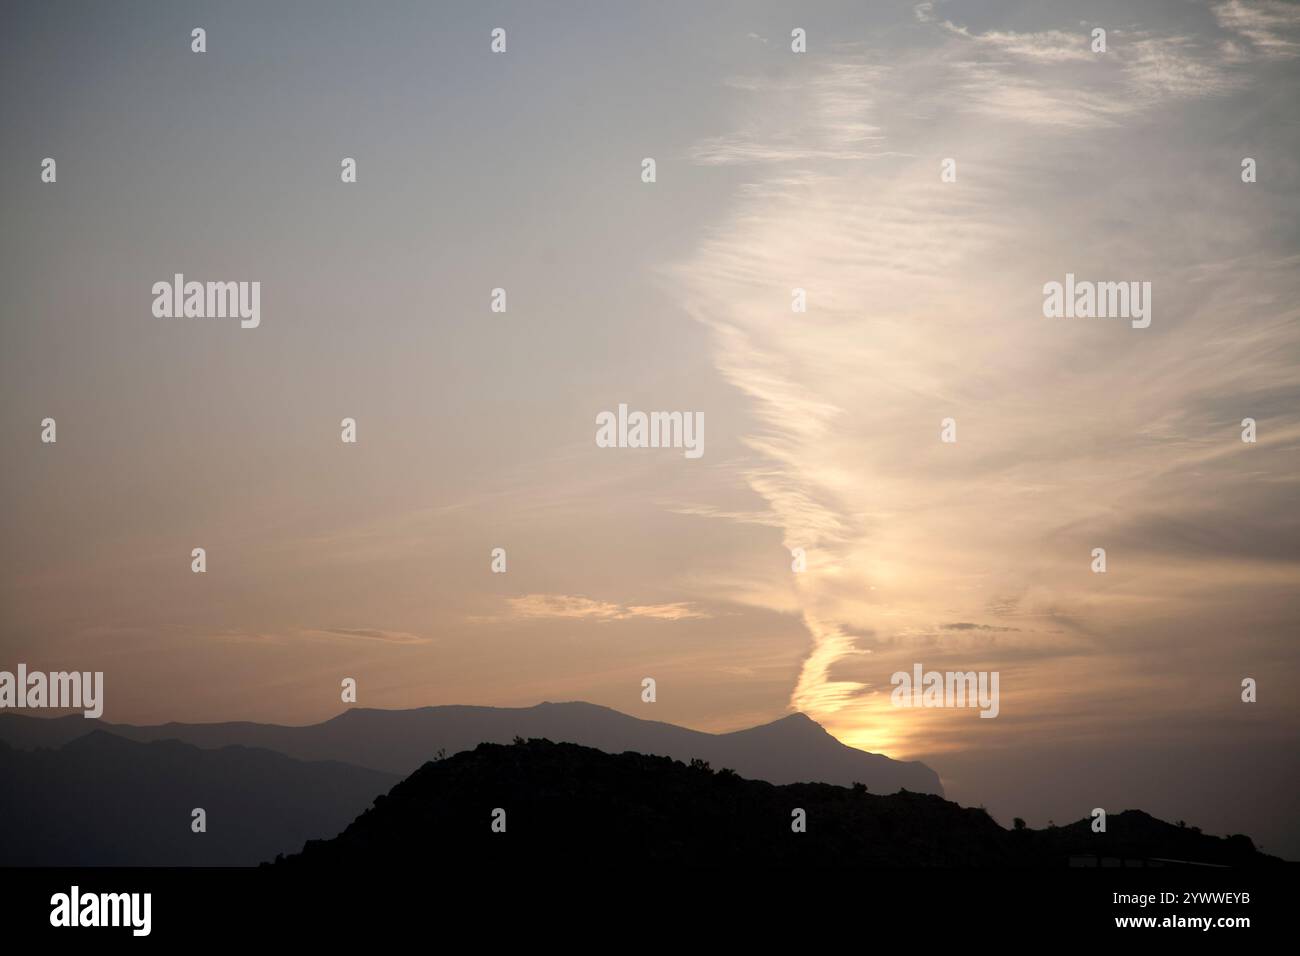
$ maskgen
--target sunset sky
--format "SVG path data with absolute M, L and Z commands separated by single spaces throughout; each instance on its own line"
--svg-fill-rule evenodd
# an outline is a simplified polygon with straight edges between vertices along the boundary
M 984 3 L 472 3 L 6 4 L 0 31 L 1 207 L 0 437 L 7 452 L 0 487 L 0 668 L 104 670 L 106 720 L 122 722 L 245 720 L 310 724 L 340 712 L 339 681 L 354 676 L 366 707 L 588 700 L 643 717 L 725 732 L 803 711 L 848 744 L 932 765 L 954 799 L 1041 825 L 1129 807 L 1257 837 L 1267 851 L 1300 857 L 1295 753 L 1300 741 L 1300 422 L 1300 7 L 1284 2 Z M 1000 672 L 1001 714 L 891 707 L 889 676 L 912 667 Z M 704 412 L 706 453 L 596 447 L 595 417 L 618 407 Z M 197 281 L 260 280 L 262 321 L 154 318 L 150 286 L 180 272 Z M 1153 283 L 1153 322 L 1043 317 L 1043 284 L 1065 278 Z M 357 158 L 358 183 L 340 183 L 341 158 Z M 493 287 L 508 289 L 508 313 L 488 310 Z M 1242 678 L 1258 680 L 1259 703 L 1240 702 Z M 509 31 L 504 56 L 487 48 L 495 26 Z M 357 419 L 358 444 L 340 442 L 342 418 Z M 194 26 L 207 29 L 208 53 L 189 51 Z M 190 572 L 193 547 L 207 549 L 208 573 Z M 807 30 L 808 53 L 790 52 L 792 28 Z M 57 419 L 57 444 L 40 443 L 44 417 Z M 57 183 L 40 182 L 42 158 L 57 159 Z M 1244 417 L 1258 421 L 1258 443 L 1240 441 Z M 657 159 L 657 183 L 641 182 L 642 158 Z M 508 573 L 490 572 L 495 547 L 507 549 Z M 1107 52 L 1090 51 L 1092 28 L 1107 29 Z M 1095 547 L 1107 549 L 1107 574 L 1089 570 Z M 1241 182 L 1242 158 L 1257 160 L 1258 182 Z M 657 679 L 657 703 L 640 702 L 645 676 Z M 791 312 L 793 288 L 807 289 L 808 312 Z M 942 159 L 956 159 L 957 182 L 940 182 Z M 808 570 L 792 573 L 792 548 L 807 550 Z M 939 441 L 945 417 L 957 421 L 957 442 Z

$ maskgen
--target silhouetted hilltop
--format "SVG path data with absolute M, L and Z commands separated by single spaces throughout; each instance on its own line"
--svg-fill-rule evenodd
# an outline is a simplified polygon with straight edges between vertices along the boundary
M 1171 864 L 1193 864 L 1235 866 L 1263 863 L 1280 864 L 1282 859 L 1259 853 L 1249 837 L 1239 834 L 1222 838 L 1204 835 L 1195 827 L 1182 827 L 1160 820 L 1141 810 L 1128 810 L 1108 816 L 1106 834 L 1092 833 L 1090 818 L 1067 825 L 1035 831 L 1016 831 L 1012 835 L 1028 832 L 1036 852 L 1059 857 L 1072 857 L 1081 862 L 1092 856 L 1118 861 L 1143 859 Z
M 300 760 L 333 760 L 406 776 L 440 751 L 455 753 L 488 742 L 505 744 L 518 737 L 570 742 L 616 754 L 628 751 L 665 756 L 685 761 L 695 758 L 735 769 L 740 775 L 777 784 L 810 781 L 847 785 L 860 781 L 877 793 L 907 790 L 943 794 L 936 772 L 918 762 L 899 761 L 844 745 L 809 718 L 799 713 L 761 726 L 726 734 L 710 734 L 656 721 L 644 720 L 582 701 L 515 708 L 443 706 L 406 710 L 351 709 L 322 724 L 300 727 L 246 723 L 187 724 L 177 723 L 139 727 L 87 720 L 79 715 L 52 719 L 15 715 L 0 715 L 0 738 L 16 747 L 57 746 L 99 728 L 137 741 L 176 739 L 204 748 L 238 745 L 271 749 Z
M 77 866 L 251 865 L 301 846 L 306 839 L 334 834 L 397 780 L 393 775 L 333 762 L 302 762 L 265 750 L 237 747 L 206 751 L 174 740 L 142 744 L 97 729 L 54 750 L 19 751 L 0 743 L 0 865 Z M 207 833 L 191 832 L 191 810 L 202 807 L 207 813 Z
M 488 744 L 421 767 L 332 840 L 307 842 L 301 854 L 276 862 L 287 867 L 348 866 L 379 867 L 522 864 L 605 863 L 615 867 L 652 863 L 695 865 L 1014 866 L 1063 866 L 1079 854 L 1241 865 L 1280 862 L 1256 852 L 1247 837 L 1220 839 L 1166 824 L 1136 810 L 1112 815 L 1105 835 L 1092 833 L 1087 821 L 1045 831 L 1003 829 L 981 809 L 963 808 L 936 795 L 902 792 L 888 795 L 818 783 L 778 785 L 745 779 L 731 772 L 635 753 L 611 754 L 571 744 L 532 740 L 507 746 Z M 806 811 L 806 833 L 791 832 L 795 808 Z M 505 832 L 492 832 L 495 809 L 505 810 Z

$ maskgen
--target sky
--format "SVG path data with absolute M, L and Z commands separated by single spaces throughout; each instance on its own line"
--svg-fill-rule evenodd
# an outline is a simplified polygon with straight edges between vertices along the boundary
M 370 708 L 583 700 L 708 731 L 735 730 L 802 710 L 848 744 L 932 765 L 954 799 L 1041 825 L 1129 807 L 1255 838 L 1269 851 L 1300 857 L 1296 778 L 1300 531 L 1297 526 L 1300 9 L 1288 2 L 578 3 L 54 3 L 7 3 L 0 37 L 1 203 L 0 400 L 0 668 L 104 670 L 106 719 L 119 722 L 246 720 L 309 724 L 338 714 L 344 676 Z M 192 280 L 261 282 L 261 323 L 153 316 L 151 286 L 180 272 Z M 890 675 L 923 668 L 1000 673 L 1000 713 L 892 707 Z M 596 446 L 596 415 L 619 407 L 703 413 L 705 453 Z M 1043 285 L 1078 279 L 1151 282 L 1152 322 L 1043 316 Z M 357 160 L 357 183 L 340 182 L 342 158 Z M 340 441 L 342 418 L 357 420 L 357 443 Z M 507 30 L 506 53 L 490 52 L 492 28 Z M 43 418 L 57 420 L 57 443 L 40 442 Z M 207 52 L 191 52 L 190 30 L 207 30 Z M 191 573 L 192 548 L 206 549 L 207 572 Z M 1241 702 L 1244 677 L 1258 681 L 1258 702 Z M 57 159 L 57 182 L 40 181 L 43 158 Z M 507 573 L 491 572 L 492 549 L 506 549 Z M 806 31 L 807 53 L 791 52 L 792 29 Z M 505 314 L 489 308 L 496 287 L 509 293 Z

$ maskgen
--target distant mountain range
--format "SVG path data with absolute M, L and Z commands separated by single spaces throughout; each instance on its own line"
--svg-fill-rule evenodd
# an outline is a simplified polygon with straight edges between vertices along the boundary
M 981 809 L 962 808 L 935 795 L 903 792 L 888 795 L 818 783 L 774 785 L 710 768 L 637 753 L 612 754 L 574 745 L 532 740 L 507 746 L 488 744 L 421 767 L 333 839 L 308 842 L 302 853 L 275 862 L 278 867 L 309 869 L 347 867 L 349 872 L 417 872 L 419 867 L 472 867 L 541 866 L 550 869 L 567 861 L 617 870 L 659 864 L 694 866 L 881 866 L 1062 867 L 1079 860 L 1147 865 L 1274 865 L 1282 862 L 1257 852 L 1246 836 L 1219 838 L 1159 821 L 1137 810 L 1112 814 L 1105 833 L 1093 833 L 1089 820 L 1043 830 L 1004 830 Z M 807 828 L 797 833 L 791 825 L 801 811 Z
M 939 776 L 923 763 L 899 761 L 843 745 L 810 718 L 798 713 L 761 726 L 726 734 L 710 734 L 656 721 L 638 719 L 611 709 L 583 702 L 541 704 L 526 708 L 443 706 L 406 710 L 351 709 L 324 723 L 302 727 L 249 723 L 180 724 L 137 726 L 88 720 L 79 715 L 51 719 L 9 714 L 0 716 L 0 739 L 19 749 L 58 747 L 97 728 L 139 742 L 175 739 L 207 750 L 235 745 L 268 749 L 300 760 L 341 762 L 405 777 L 441 751 L 449 755 L 486 743 L 509 743 L 516 737 L 574 743 L 613 753 L 629 751 L 687 761 L 698 758 L 746 777 L 778 784 L 813 781 L 844 785 L 860 782 L 874 793 L 890 793 L 901 789 L 943 795 Z
M 806 717 L 796 715 L 738 733 L 712 735 L 633 718 L 602 707 L 572 702 L 519 709 L 440 707 L 406 711 L 355 710 L 319 725 L 298 728 L 246 723 L 137 727 L 69 718 L 0 717 L 0 865 L 252 865 L 285 855 L 290 866 L 449 860 L 471 864 L 506 859 L 522 864 L 562 858 L 702 864 L 1057 866 L 1071 858 L 1247 865 L 1268 861 L 1244 835 L 1218 839 L 1132 811 L 1111 815 L 1106 834 L 1092 833 L 1088 820 L 1044 830 L 1004 830 L 984 812 L 947 802 L 929 768 L 847 748 Z M 491 832 L 491 814 L 498 807 L 506 812 L 507 833 Z M 207 833 L 191 832 L 191 810 L 206 811 Z M 791 812 L 806 812 L 807 833 L 791 833 Z M 597 746 L 561 742 L 577 737 Z
M 252 865 L 301 848 L 305 840 L 337 833 L 376 798 L 400 780 L 396 775 L 334 762 L 302 762 L 267 750 L 239 747 L 205 750 L 176 741 L 138 743 L 95 728 L 95 722 L 78 718 L 93 729 L 56 750 L 18 751 L 0 742 L 0 866 L 205 866 Z M 206 812 L 207 833 L 193 833 L 191 812 L 198 807 Z
M 431 759 L 518 737 L 582 743 L 613 753 L 631 751 L 706 762 L 775 783 L 809 780 L 863 784 L 875 792 L 908 790 L 942 793 L 938 777 L 929 768 L 846 747 L 802 714 L 736 733 L 714 735 L 633 717 L 588 703 L 543 704 L 526 709 L 449 706 L 394 711 L 355 709 L 318 725 L 299 727 L 246 723 L 130 725 L 74 717 L 40 718 L 14 714 L 0 715 L 0 865 L 252 865 L 301 848 L 306 840 L 334 836 L 383 793 Z M 190 811 L 198 806 L 208 813 L 208 833 L 190 831 Z

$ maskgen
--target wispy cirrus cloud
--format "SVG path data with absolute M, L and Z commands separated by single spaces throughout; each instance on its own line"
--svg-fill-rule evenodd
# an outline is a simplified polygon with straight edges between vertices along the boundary
M 1125 118 L 1173 99 L 1223 95 L 1241 88 L 1249 79 L 1235 67 L 1240 58 L 1209 37 L 1127 28 L 1111 28 L 1106 53 L 1092 52 L 1089 29 L 1020 32 L 1005 30 L 975 31 L 946 20 L 938 25 L 955 39 L 947 49 L 958 87 L 975 109 L 992 116 L 1045 125 L 1080 128 L 1117 125 Z
M 696 609 L 688 602 L 645 605 L 628 605 L 571 595 L 535 593 L 508 599 L 509 617 L 516 619 L 555 619 L 588 620 L 598 622 L 621 621 L 632 619 L 645 619 L 675 621 L 708 618 L 712 615 Z
M 394 645 L 415 645 L 435 643 L 433 638 L 411 632 L 388 629 L 374 628 L 310 627 L 287 630 L 254 631 L 235 629 L 202 631 L 195 635 L 223 643 L 243 643 L 281 646 L 304 641 L 327 641 L 341 644 L 350 643 L 376 643 Z
M 872 104 L 871 91 L 879 86 L 886 71 L 881 67 L 856 60 L 832 64 L 812 77 L 788 75 L 733 77 L 727 85 L 761 95 L 763 104 L 780 104 L 780 109 L 756 106 L 734 131 L 705 139 L 691 148 L 687 157 L 696 164 L 710 166 L 743 165 L 816 160 L 864 160 L 888 155 L 877 147 L 881 140 L 880 129 L 865 120 Z
M 759 96 L 743 118 L 746 163 L 756 166 L 730 214 L 705 235 L 675 272 L 686 307 L 712 334 L 714 367 L 751 403 L 744 481 L 766 508 L 713 510 L 719 520 L 780 526 L 785 547 L 807 549 L 808 571 L 791 576 L 800 617 L 812 640 L 790 700 L 854 745 L 903 753 L 940 746 L 939 717 L 924 725 L 888 706 L 887 675 L 914 662 L 1015 673 L 1002 689 L 1027 707 L 1052 699 L 1102 725 L 1110 718 L 1086 697 L 1126 668 L 1149 666 L 1169 644 L 1135 637 L 1168 633 L 1172 619 L 1204 641 L 1206 615 L 1251 614 L 1274 636 L 1287 620 L 1283 581 L 1295 581 L 1288 521 L 1263 546 L 1245 549 L 1231 527 L 1255 528 L 1254 508 L 1272 516 L 1297 487 L 1286 461 L 1296 453 L 1285 421 L 1245 459 L 1235 429 L 1246 405 L 1264 415 L 1299 388 L 1290 255 L 1275 242 L 1248 263 L 1235 245 L 1244 230 L 1258 236 L 1260 209 L 1245 214 L 1234 159 L 1204 194 L 1205 210 L 1172 201 L 1125 164 L 1159 168 L 1181 157 L 1148 136 L 1151 123 L 1180 109 L 1189 126 L 1221 109 L 1222 96 L 1260 79 L 1225 56 L 1214 37 L 1144 28 L 1113 32 L 1108 54 L 1091 54 L 1087 30 L 983 31 L 935 23 L 928 7 L 916 18 L 939 38 L 938 48 L 872 53 L 871 95 L 834 87 L 859 75 L 841 66 L 774 98 Z M 1154 278 L 1164 324 L 1147 336 L 1114 327 L 1043 320 L 1040 287 L 1066 269 Z M 783 122 L 793 101 L 842 131 L 804 134 L 803 143 L 852 142 L 857 131 L 871 129 L 872 162 L 854 161 L 838 150 L 791 152 Z M 1092 575 L 1087 560 L 1092 545 L 1106 542 L 1124 558 L 1123 575 Z M 939 445 L 939 420 L 951 413 L 966 431 L 954 446 Z M 808 290 L 809 312 L 789 314 L 792 286 Z M 957 157 L 958 181 L 940 183 L 939 160 Z M 1246 491 L 1243 468 L 1273 476 Z M 955 738 L 994 733 L 953 724 Z
M 1274 0 L 1229 0 L 1213 6 L 1212 10 L 1220 26 L 1224 29 L 1237 34 L 1248 42 L 1255 53 L 1262 57 L 1288 59 L 1300 55 L 1300 7 L 1294 3 Z
M 941 25 L 943 29 L 998 54 L 1045 63 L 1059 63 L 1071 61 L 1088 61 L 1096 59 L 1096 55 L 1090 52 L 1088 33 L 1080 31 L 1053 30 L 1037 32 L 991 31 L 979 33 L 945 20 Z

